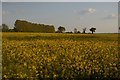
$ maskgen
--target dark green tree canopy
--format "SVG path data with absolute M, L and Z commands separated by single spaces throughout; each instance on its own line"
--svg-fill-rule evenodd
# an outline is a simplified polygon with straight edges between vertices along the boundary
M 95 33 L 96 28 L 93 28 L 93 26 L 90 30 L 92 33 L 92 35 L 94 31 Z
M 65 30 L 65 27 L 59 26 L 58 28 L 58 32 L 62 33 L 65 32 L 66 28 Z
M 9 31 L 9 29 L 7 25 L 6 24 L 2 24 L 2 31 L 5 32 Z
M 22 32 L 38 32 L 47 33 L 51 33 L 55 32 L 55 29 L 53 25 L 49 25 L 39 24 L 33 23 L 23 20 L 16 20 L 14 26 L 15 26 L 14 29 L 15 31 Z

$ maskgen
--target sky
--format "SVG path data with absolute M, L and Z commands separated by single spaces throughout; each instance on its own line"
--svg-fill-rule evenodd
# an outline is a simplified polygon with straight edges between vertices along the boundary
M 2 23 L 8 24 L 7 25 L 11 28 L 15 27 L 14 26 L 15 20 L 19 19 L 22 20 L 26 20 L 30 22 L 38 23 L 39 24 L 43 24 L 54 25 L 56 30 L 60 26 L 62 26 L 66 28 L 66 31 L 73 31 L 75 27 L 76 29 L 82 32 L 82 29 L 86 27 L 87 28 L 87 32 L 91 32 L 88 30 L 92 27 L 95 27 L 96 29 L 96 33 L 114 33 L 118 32 L 118 5 L 117 0 L 115 1 L 117 2 L 107 2 L 107 1 L 105 2 L 6 2 L 9 0 L 2 0 Z M 114 0 L 109 0 L 109 1 L 113 1 Z M 16 0 L 12 0 L 10 1 L 14 1 Z M 89 0 L 84 0 L 87 1 Z
M 0 1 L 0 26 L 2 23 L 2 3 Z
M 3 2 L 62 2 L 60 1 L 65 2 L 69 2 L 67 1 L 72 2 L 118 2 L 120 0 L 0 0 Z

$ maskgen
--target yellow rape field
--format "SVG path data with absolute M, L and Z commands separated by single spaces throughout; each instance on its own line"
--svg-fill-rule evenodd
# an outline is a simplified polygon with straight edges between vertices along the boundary
M 118 66 L 119 68 L 118 45 L 118 34 L 75 34 L 55 33 L 30 33 L 16 32 L 18 33 L 12 32 L 7 32 L 2 34 L 2 75 L 3 79 L 7 78 L 12 79 L 21 78 L 38 80 L 50 78 L 55 79 L 62 78 L 68 80 L 71 78 L 76 80 L 81 79 L 99 79 L 110 78 L 108 79 L 115 78 L 115 79 L 119 78 L 119 73 Z

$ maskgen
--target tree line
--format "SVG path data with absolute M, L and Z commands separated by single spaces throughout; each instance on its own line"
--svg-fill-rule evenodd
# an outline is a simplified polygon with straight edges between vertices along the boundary
M 64 28 L 66 27 L 60 27 L 62 26 L 58 27 L 58 31 L 55 32 L 57 33 L 64 33 L 66 29 Z M 95 33 L 96 28 L 93 27 L 89 29 L 92 33 L 92 35 L 94 31 Z M 74 33 L 78 34 L 76 33 L 81 33 L 80 31 L 77 31 L 77 28 L 74 28 L 74 29 Z M 84 33 L 85 35 L 86 31 L 86 28 L 83 28 L 83 32 L 82 33 Z M 73 33 L 73 32 L 65 32 L 68 33 Z
M 12 29 L 9 29 L 7 25 L 6 24 L 2 24 L 2 31 L 5 32 L 10 32 L 8 31 L 13 32 L 35 32 L 48 33 L 54 33 L 55 31 L 55 29 L 53 25 L 52 25 L 38 24 L 29 22 L 24 20 L 16 20 L 14 26 L 16 26 Z
M 40 24 L 33 23 L 23 20 L 16 20 L 14 26 L 14 28 L 13 29 L 9 29 L 9 28 L 6 24 L 2 24 L 2 32 L 34 32 L 49 33 L 73 33 L 73 32 L 64 32 L 66 31 L 65 27 L 59 26 L 57 31 L 55 31 L 55 29 L 54 25 L 50 25 Z M 95 33 L 96 28 L 93 27 L 89 29 L 92 33 L 92 35 L 94 31 Z M 74 33 L 80 33 L 82 32 L 78 31 L 77 31 L 76 27 L 75 29 L 74 27 Z M 87 33 L 86 32 L 86 28 L 83 28 L 83 32 L 82 33 Z

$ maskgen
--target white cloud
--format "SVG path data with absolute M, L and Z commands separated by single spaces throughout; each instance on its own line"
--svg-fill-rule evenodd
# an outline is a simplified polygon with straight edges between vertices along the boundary
M 88 8 L 90 9 L 83 10 L 81 13 L 85 14 L 94 13 L 96 10 L 92 8 Z
M 115 14 L 111 14 L 107 16 L 106 15 L 105 19 L 117 19 L 117 15 Z
M 86 9 L 79 11 L 76 10 L 75 12 L 81 15 L 87 14 L 91 14 L 95 12 L 96 10 L 97 9 L 89 8 L 87 9 Z

